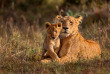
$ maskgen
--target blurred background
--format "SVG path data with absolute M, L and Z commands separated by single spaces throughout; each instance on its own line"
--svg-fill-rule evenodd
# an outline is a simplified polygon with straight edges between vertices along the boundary
M 26 60 L 33 60 L 33 56 L 35 56 L 35 59 L 39 60 L 41 55 L 43 41 L 45 37 L 45 30 L 44 26 L 45 22 L 52 22 L 53 18 L 55 18 L 56 15 L 68 16 L 72 16 L 77 17 L 78 15 L 82 15 L 83 16 L 83 20 L 79 27 L 80 32 L 84 37 L 86 39 L 91 39 L 99 43 L 101 47 L 102 50 L 110 50 L 110 4 L 109 0 L 0 0 L 0 58 L 3 59 L 5 58 L 3 57 L 17 56 L 18 59 L 18 56 L 21 60 L 21 58 L 27 62 Z M 7 65 L 3 62 L 2 63 L 3 65 Z

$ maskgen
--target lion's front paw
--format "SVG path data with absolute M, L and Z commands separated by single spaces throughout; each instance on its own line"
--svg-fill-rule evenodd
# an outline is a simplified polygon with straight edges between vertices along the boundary
M 60 62 L 60 58 L 57 58 L 52 61 L 59 62 Z

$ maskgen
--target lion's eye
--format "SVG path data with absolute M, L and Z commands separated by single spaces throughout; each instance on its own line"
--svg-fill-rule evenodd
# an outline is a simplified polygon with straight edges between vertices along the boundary
M 73 23 L 71 20 L 70 22 L 71 26 Z
M 57 30 L 55 30 L 55 33 L 57 33 Z

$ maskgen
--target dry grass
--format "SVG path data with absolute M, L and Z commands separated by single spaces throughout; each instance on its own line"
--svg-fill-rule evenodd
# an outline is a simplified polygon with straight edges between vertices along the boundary
M 9 26 L 12 25 L 12 21 L 10 24 L 9 21 L 8 22 L 9 24 L 1 25 L 0 28 L 1 32 L 0 30 L 1 37 L 0 38 L 0 72 L 3 73 L 15 73 L 13 72 L 22 73 L 40 73 L 38 74 L 45 73 L 85 73 L 99 73 L 106 74 L 110 73 L 110 49 L 109 43 L 110 45 L 109 29 L 108 29 L 110 26 L 109 24 L 103 27 L 96 25 L 98 24 L 93 24 L 92 26 L 87 28 L 88 29 L 80 29 L 83 30 L 82 35 L 88 39 L 92 39 L 100 43 L 100 44 L 102 48 L 102 57 L 101 59 L 97 59 L 97 58 L 93 60 L 89 61 L 79 61 L 76 63 L 68 63 L 64 65 L 59 65 L 58 63 L 42 64 L 40 63 L 41 53 L 42 45 L 45 35 L 45 29 L 42 27 L 41 29 L 39 26 L 31 25 L 33 26 L 24 25 L 22 29 L 16 26 L 11 26 L 13 27 Z M 10 27 L 7 27 L 8 26 Z M 9 29 L 10 28 L 12 29 Z

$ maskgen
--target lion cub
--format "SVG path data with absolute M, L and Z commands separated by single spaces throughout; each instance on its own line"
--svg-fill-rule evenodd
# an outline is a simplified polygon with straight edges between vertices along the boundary
M 52 58 L 53 60 L 57 60 L 58 62 L 59 58 L 57 54 L 60 48 L 60 37 L 59 39 L 60 32 L 62 28 L 62 24 L 60 23 L 54 24 L 50 24 L 48 21 L 45 25 L 47 32 L 46 30 L 47 34 L 45 40 L 44 39 L 43 50 L 42 59 L 44 59 L 48 57 L 48 56 Z

